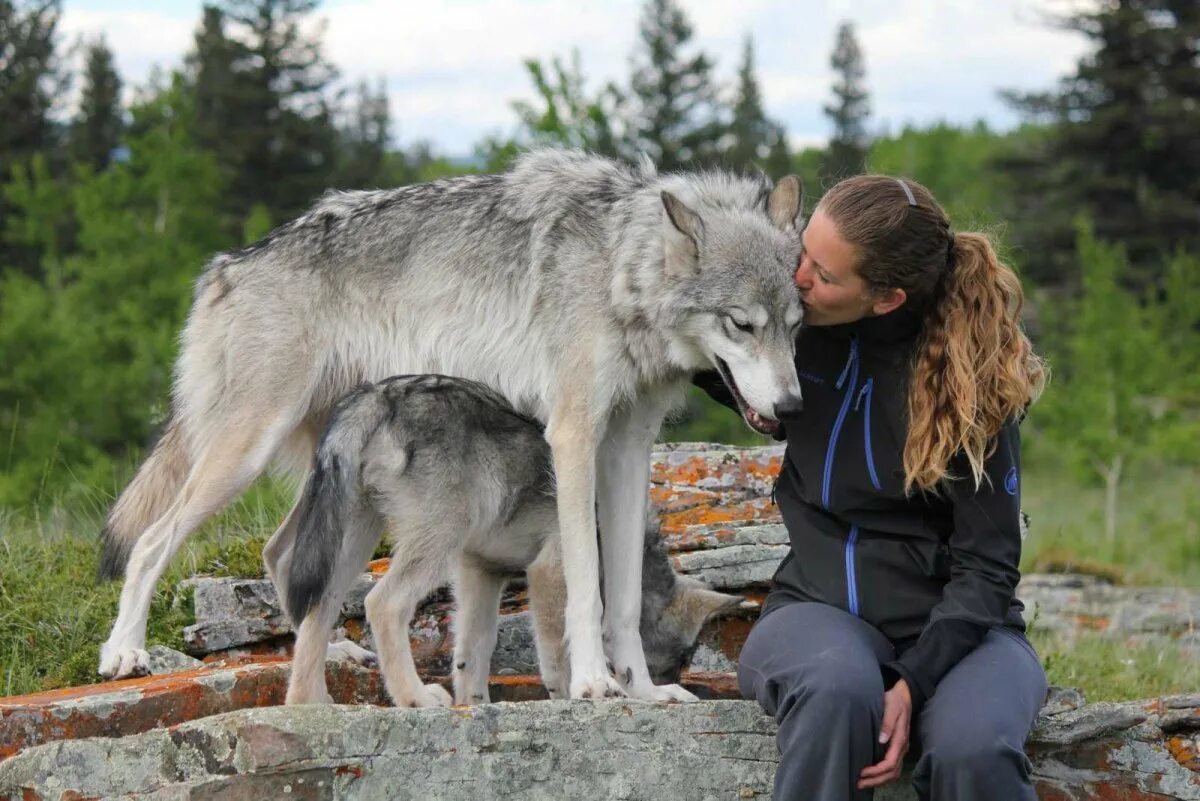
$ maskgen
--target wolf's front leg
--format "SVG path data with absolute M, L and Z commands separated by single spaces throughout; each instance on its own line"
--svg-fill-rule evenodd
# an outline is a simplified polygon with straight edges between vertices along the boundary
M 551 447 L 555 476 L 562 559 L 567 595 L 564 625 L 569 657 L 569 694 L 571 698 L 622 697 L 625 693 L 607 670 L 601 633 L 602 607 L 599 586 L 599 556 L 596 538 L 595 497 L 596 447 L 599 433 L 593 406 L 590 382 L 566 383 L 566 397 L 555 408 L 546 430 L 546 438 Z
M 615 414 L 599 447 L 597 488 L 604 573 L 604 634 L 618 680 L 630 697 L 651 700 L 697 700 L 695 696 L 678 685 L 654 685 L 649 674 L 640 635 L 643 548 L 645 539 L 645 518 L 650 470 L 650 454 L 653 443 L 669 405 L 664 398 L 650 398 L 638 405 Z

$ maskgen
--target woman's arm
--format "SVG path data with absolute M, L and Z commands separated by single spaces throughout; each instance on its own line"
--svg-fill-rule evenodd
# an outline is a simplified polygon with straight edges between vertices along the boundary
M 732 394 L 716 369 L 701 372 L 694 375 L 692 379 L 692 384 L 703 390 L 714 400 L 740 414 L 740 411 Z
M 1018 583 L 1021 550 L 1019 473 L 1020 441 L 1018 422 L 1013 419 L 999 431 L 995 452 L 985 461 L 985 478 L 976 490 L 965 455 L 956 456 L 949 467 L 958 480 L 948 482 L 947 493 L 953 507 L 953 530 L 949 539 L 951 578 L 944 588 L 942 601 L 933 608 L 927 625 L 914 645 L 899 658 L 883 666 L 889 686 L 903 676 L 911 691 L 916 710 L 932 695 L 939 681 L 958 662 L 980 644 L 991 627 L 1004 624 Z

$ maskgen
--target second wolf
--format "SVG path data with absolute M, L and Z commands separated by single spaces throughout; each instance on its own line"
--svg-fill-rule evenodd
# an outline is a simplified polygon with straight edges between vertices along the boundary
M 185 536 L 241 493 L 273 461 L 309 470 L 317 438 L 335 401 L 356 385 L 403 373 L 440 373 L 478 380 L 500 393 L 513 407 L 543 423 L 553 459 L 567 595 L 566 615 L 572 698 L 620 695 L 657 699 L 691 697 L 676 686 L 657 687 L 649 677 L 639 636 L 641 549 L 650 449 L 666 411 L 681 401 L 692 374 L 714 366 L 720 370 L 751 425 L 766 431 L 801 404 L 793 357 L 802 308 L 791 277 L 800 251 L 801 186 L 794 177 L 778 183 L 720 173 L 659 175 L 581 153 L 552 150 L 525 154 L 506 174 L 463 177 L 388 191 L 334 193 L 254 246 L 213 260 L 198 281 L 176 365 L 172 416 L 163 437 L 114 506 L 106 525 L 104 568 L 126 578 L 113 631 L 101 651 L 100 673 L 125 676 L 144 667 L 146 618 L 154 585 Z M 288 518 L 263 552 L 278 583 L 292 555 Z M 619 682 L 607 670 L 602 637 L 608 637 Z M 599 593 L 599 557 L 604 559 L 604 604 Z
M 408 625 L 419 602 L 436 587 L 452 582 L 455 601 L 453 679 L 455 704 L 488 702 L 489 667 L 497 639 L 498 608 L 503 587 L 511 578 L 526 575 L 540 670 L 550 697 L 566 697 L 570 680 L 563 640 L 564 591 L 550 451 L 538 422 L 514 412 L 498 394 L 475 382 L 443 376 L 400 376 L 356 389 L 337 405 L 317 451 L 316 464 L 299 501 L 285 605 L 298 630 L 287 700 L 296 703 L 328 701 L 324 669 L 327 637 L 348 591 L 386 530 L 394 548 L 390 568 L 367 596 L 365 606 L 386 687 L 396 706 L 450 705 L 451 699 L 439 684 L 420 682 L 409 646 Z M 651 676 L 658 681 L 674 681 L 704 621 L 713 613 L 736 608 L 743 599 L 709 590 L 693 578 L 674 575 L 654 524 L 647 526 L 643 565 L 641 630 Z

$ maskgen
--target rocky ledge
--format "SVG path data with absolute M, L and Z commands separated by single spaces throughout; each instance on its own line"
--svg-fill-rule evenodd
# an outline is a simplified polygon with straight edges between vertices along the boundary
M 110 799 L 167 801 L 231 799 L 423 799 L 430 801 L 653 799 L 769 799 L 777 759 L 774 722 L 752 702 L 708 700 L 681 705 L 612 700 L 596 702 L 573 701 L 503 702 L 473 707 L 417 710 L 348 705 L 241 709 L 124 737 L 65 740 L 32 747 L 0 763 L 0 799 L 19 801 Z M 1149 702 L 1075 706 L 1079 697 L 1068 692 L 1051 698 L 1027 746 L 1042 801 L 1200 799 L 1200 757 L 1196 756 L 1200 723 L 1200 696 L 1165 698 Z M 915 796 L 904 780 L 876 795 L 882 801 L 911 801 Z

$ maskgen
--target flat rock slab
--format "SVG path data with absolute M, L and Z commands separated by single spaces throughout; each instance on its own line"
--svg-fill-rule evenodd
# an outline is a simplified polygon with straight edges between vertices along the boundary
M 553 701 L 423 710 L 346 706 L 277 707 L 236 711 L 126 737 L 64 741 L 35 747 L 0 763 L 0 799 L 233 799 L 237 798 L 486 800 L 491 799 L 714 799 L 769 798 L 777 759 L 774 721 L 751 702 L 728 701 L 664 704 L 612 700 L 596 702 Z M 1194 765 L 1196 727 L 1165 734 L 1161 724 L 1197 714 L 1194 696 L 1124 704 L 1099 704 L 1043 714 L 1028 744 L 1040 798 L 1055 801 L 1110 798 L 1126 801 L 1200 800 L 1200 765 Z M 881 801 L 910 801 L 916 797 L 904 780 L 875 795 Z
M 775 764 L 774 724 L 751 703 L 728 702 L 664 705 L 616 701 L 590 702 L 549 701 L 523 704 L 504 703 L 455 709 L 401 710 L 343 706 L 287 707 L 238 711 L 127 738 L 57 743 L 32 750 L 0 764 L 0 791 L 9 799 L 102 798 L 106 799 L 371 798 L 480 801 L 490 799 L 715 799 L 768 796 Z
M 28 748 L 55 741 L 100 737 L 118 737 L 176 725 L 195 719 L 240 709 L 283 705 L 292 664 L 286 658 L 267 657 L 212 664 L 205 668 L 22 696 L 0 698 L 0 762 Z M 378 671 L 343 662 L 326 663 L 326 683 L 336 703 L 390 705 Z M 546 691 L 536 675 L 492 675 L 488 692 L 493 701 L 515 701 L 545 700 Z M 699 697 L 710 699 L 739 698 L 735 677 L 728 672 L 685 672 L 680 682 Z M 449 681 L 442 678 L 443 686 L 451 690 Z

